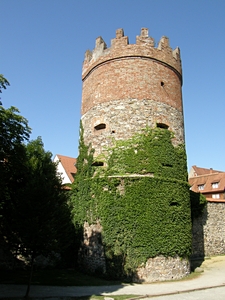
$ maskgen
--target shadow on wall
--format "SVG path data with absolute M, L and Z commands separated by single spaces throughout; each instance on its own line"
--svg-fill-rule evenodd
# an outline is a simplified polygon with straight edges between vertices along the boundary
M 161 281 L 177 279 L 181 279 L 190 273 L 190 264 L 188 259 L 180 259 L 178 256 L 174 257 L 165 257 L 161 255 L 149 259 L 145 266 L 137 268 L 136 270 L 127 269 L 126 266 L 127 260 L 126 253 L 115 253 L 115 245 L 104 245 L 102 241 L 102 227 L 99 222 L 89 225 L 89 223 L 85 221 L 84 226 L 83 242 L 82 242 L 79 254 L 79 266 L 82 272 L 104 278 L 109 280 L 113 280 L 127 282 L 136 282 L 136 283 Z
M 192 223 L 192 245 L 191 266 L 191 271 L 192 271 L 196 270 L 194 269 L 200 266 L 204 260 L 205 255 L 204 234 L 204 226 L 206 223 L 208 217 L 208 213 L 207 209 L 206 200 L 202 194 L 190 191 L 191 193 L 191 201 Z
M 124 279 L 129 282 L 130 282 L 134 274 L 130 274 L 129 276 L 125 275 L 124 268 L 126 256 L 122 254 L 116 256 L 113 249 L 114 248 L 109 246 L 105 247 L 102 242 L 102 227 L 99 222 L 89 225 L 89 223 L 85 221 L 84 228 L 83 241 L 80 248 L 78 260 L 78 264 L 81 270 L 82 271 L 89 274 L 94 274 L 97 276 L 106 278 L 112 280 L 119 280 Z
M 105 274 L 106 270 L 106 266 L 104 248 L 102 244 L 102 237 L 101 230 L 102 232 L 102 227 L 99 222 L 98 223 L 89 225 L 89 223 L 85 221 L 83 228 L 83 240 L 79 251 L 78 260 L 78 264 L 82 271 L 86 272 L 87 273 L 99 275 L 101 274 Z

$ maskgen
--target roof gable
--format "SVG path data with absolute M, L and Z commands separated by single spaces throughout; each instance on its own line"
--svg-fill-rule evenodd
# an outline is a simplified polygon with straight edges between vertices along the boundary
M 54 159 L 55 162 L 60 161 L 61 164 L 71 183 L 74 181 L 74 175 L 76 174 L 77 170 L 77 168 L 75 166 L 77 159 L 75 158 L 70 157 L 57 154 Z
M 210 169 L 197 167 L 195 164 L 194 167 L 193 165 L 189 173 L 189 178 L 198 176 L 210 174 L 215 173 L 224 173 L 221 171 L 213 170 L 211 167 Z

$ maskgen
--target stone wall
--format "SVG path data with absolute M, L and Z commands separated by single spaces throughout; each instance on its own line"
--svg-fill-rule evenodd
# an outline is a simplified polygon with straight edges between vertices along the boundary
M 190 264 L 188 259 L 182 259 L 179 257 L 172 257 L 156 256 L 158 257 L 148 259 L 147 263 L 143 266 L 139 267 L 136 274 L 134 278 L 134 282 L 154 282 L 159 281 L 176 280 L 181 279 L 189 274 L 190 274 Z
M 206 256 L 221 255 L 225 255 L 225 203 L 211 202 L 207 202 L 207 205 L 203 212 L 202 216 L 195 219 L 194 218 L 192 231 L 193 235 L 192 248 L 192 258 L 203 258 Z M 190 270 L 190 265 L 188 260 L 178 258 L 180 257 L 172 258 L 173 257 L 166 258 L 162 256 L 159 256 L 154 258 L 150 258 L 145 265 L 139 267 L 133 279 L 136 282 L 151 282 L 178 279 L 182 278 L 189 274 Z M 85 222 L 84 229 L 84 241 L 81 253 L 83 266 L 89 271 L 94 272 L 100 270 L 105 272 L 105 265 L 104 250 L 101 241 L 101 234 L 102 228 L 100 224 L 90 225 Z
M 133 276 L 132 280 L 139 283 L 144 282 L 151 282 L 171 280 L 176 280 L 181 279 L 186 276 L 190 273 L 190 264 L 188 259 L 182 259 L 179 257 L 170 257 L 158 256 L 153 258 L 149 258 L 147 262 L 138 268 Z M 106 267 L 106 262 L 104 254 L 104 249 L 101 238 L 102 227 L 99 222 L 89 225 L 89 223 L 85 221 L 84 226 L 84 240 L 82 246 L 80 250 L 80 267 L 87 272 L 94 274 L 102 275 L 107 272 Z
M 192 254 L 193 258 L 208 256 L 219 255 L 225 254 L 225 202 L 207 202 L 207 205 L 202 215 L 194 220 L 193 225 L 193 235 L 192 250 Z
M 88 222 L 84 222 L 83 240 L 79 254 L 79 264 L 83 271 L 90 273 L 94 274 L 92 273 L 104 274 L 106 268 L 104 250 L 102 243 L 101 233 L 102 231 L 102 227 L 98 221 L 94 224 L 90 224 L 90 226 Z
M 173 142 L 175 145 L 184 143 L 184 133 L 183 116 L 182 112 L 169 105 L 151 100 L 138 101 L 137 99 L 129 99 L 125 100 L 116 100 L 105 103 L 99 104 L 91 109 L 82 116 L 82 122 L 84 129 L 84 139 L 86 143 L 91 142 L 92 146 L 95 150 L 95 155 L 100 153 L 107 147 L 111 146 L 113 139 L 118 140 L 126 138 L 127 139 L 131 137 L 136 133 L 140 132 L 144 128 L 148 127 L 153 128 L 157 126 L 157 123 L 167 124 L 169 127 L 168 129 L 174 132 L 175 136 Z M 105 129 L 97 130 L 94 128 L 99 124 L 106 124 Z

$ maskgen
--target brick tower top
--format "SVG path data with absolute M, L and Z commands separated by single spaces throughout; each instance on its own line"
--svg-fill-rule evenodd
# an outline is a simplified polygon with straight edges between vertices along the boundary
M 112 39 L 110 48 L 107 48 L 106 44 L 100 36 L 96 40 L 96 45 L 93 51 L 86 51 L 83 65 L 82 76 L 83 83 L 82 90 L 82 103 L 81 112 L 84 131 L 84 139 L 87 144 L 90 142 L 95 150 L 96 155 L 102 152 L 104 147 L 109 147 L 113 137 L 115 140 L 128 139 L 146 127 L 152 128 L 157 127 L 168 129 L 174 133 L 173 145 L 184 143 L 183 105 L 182 102 L 182 71 L 179 47 L 172 51 L 167 37 L 162 37 L 156 49 L 153 38 L 148 36 L 148 29 L 142 27 L 140 36 L 136 36 L 136 44 L 128 44 L 128 37 L 124 35 L 123 29 L 116 30 L 116 38 Z
M 154 60 L 160 63 L 164 64 L 174 70 L 177 74 L 182 84 L 182 71 L 180 55 L 180 51 L 178 47 L 173 50 L 169 45 L 169 40 L 167 37 L 163 36 L 160 40 L 156 49 L 155 47 L 154 38 L 148 36 L 148 28 L 141 28 L 141 35 L 136 37 L 136 44 L 129 44 L 128 36 L 124 36 L 124 32 L 123 29 L 118 29 L 116 32 L 116 38 L 111 40 L 111 47 L 107 49 L 107 46 L 102 37 L 97 37 L 95 47 L 93 51 L 87 50 L 85 54 L 85 58 L 83 63 L 82 78 L 83 82 L 92 70 L 108 61 L 117 60 L 122 58 L 131 57 L 140 57 Z

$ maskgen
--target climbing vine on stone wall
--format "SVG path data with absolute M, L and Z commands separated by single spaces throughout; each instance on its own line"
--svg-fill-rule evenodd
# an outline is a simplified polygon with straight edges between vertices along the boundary
M 80 130 L 79 151 L 79 155 L 77 159 L 76 166 L 78 171 L 76 175 L 75 179 L 72 185 L 71 200 L 73 207 L 74 223 L 78 224 L 82 226 L 83 222 L 86 218 L 86 212 L 90 210 L 90 197 L 89 197 L 91 189 L 91 182 L 90 180 L 93 176 L 93 170 L 92 166 L 93 162 L 93 155 L 94 151 L 91 147 L 91 145 L 85 145 L 83 135 L 83 129 L 82 122 L 80 122 Z
M 107 269 L 107 274 L 116 277 L 130 274 L 139 266 L 146 262 L 148 258 L 160 255 L 170 256 L 189 257 L 191 250 L 191 214 L 189 186 L 187 182 L 186 153 L 183 145 L 174 147 L 171 141 L 173 137 L 170 131 L 158 128 L 154 129 L 147 128 L 141 133 L 126 141 L 115 141 L 115 146 L 108 150 L 109 155 L 106 162 L 106 167 L 93 167 L 93 150 L 84 144 L 81 126 L 81 133 L 78 164 L 78 173 L 73 190 L 74 212 L 74 222 L 81 224 L 85 221 L 95 223 L 98 219 L 103 227 L 102 240 L 105 250 Z
M 144 174 L 153 173 L 158 176 L 165 178 L 172 178 L 187 181 L 186 158 L 185 150 L 183 145 L 176 147 L 173 146 L 171 142 L 173 135 L 170 131 L 158 128 L 153 129 L 148 128 L 144 129 L 142 134 L 136 134 L 133 138 L 126 141 L 117 141 L 115 147 L 112 148 L 110 152 L 111 154 L 108 162 L 109 166 L 107 172 L 108 175 L 113 174 L 125 174 L 129 173 L 134 174 Z

